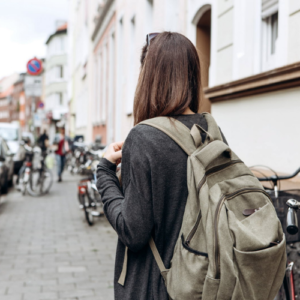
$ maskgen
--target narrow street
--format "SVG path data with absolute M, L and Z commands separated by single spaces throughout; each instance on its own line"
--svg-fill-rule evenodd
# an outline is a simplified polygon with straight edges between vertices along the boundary
M 94 226 L 89 227 L 85 221 L 83 212 L 78 209 L 77 188 L 78 176 L 74 177 L 65 172 L 64 183 L 54 183 L 48 195 L 37 198 L 21 195 L 16 189 L 11 189 L 7 196 L 1 196 L 0 211 L 0 300 L 48 300 L 55 299 L 90 300 L 113 300 L 113 273 L 117 236 L 104 217 L 95 220 Z

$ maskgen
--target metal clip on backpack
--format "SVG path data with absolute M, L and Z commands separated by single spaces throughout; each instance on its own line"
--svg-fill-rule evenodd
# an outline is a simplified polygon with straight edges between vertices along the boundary
M 270 198 L 256 178 L 248 168 L 231 150 L 222 140 L 219 128 L 211 115 L 206 112 L 205 116 L 208 124 L 208 133 L 197 124 L 190 130 L 180 122 L 166 117 L 159 117 L 141 122 L 161 130 L 174 140 L 188 154 L 187 179 L 189 192 L 182 225 L 175 248 L 170 268 L 166 269 L 152 238 L 149 243 L 166 285 L 169 296 L 174 300 L 189 300 L 193 299 L 216 300 L 273 300 L 282 283 L 286 264 L 285 237 Z M 200 132 L 205 132 L 207 136 L 203 142 Z

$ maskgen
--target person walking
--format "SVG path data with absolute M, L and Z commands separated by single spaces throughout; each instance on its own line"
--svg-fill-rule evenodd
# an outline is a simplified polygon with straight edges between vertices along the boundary
M 65 130 L 64 128 L 60 128 L 59 133 L 56 137 L 53 144 L 57 146 L 57 148 L 55 152 L 56 156 L 58 182 L 61 182 L 62 180 L 62 174 L 64 169 L 65 161 L 65 157 L 67 153 L 68 153 L 70 148 L 68 139 L 65 135 Z
M 47 151 L 49 140 L 49 136 L 48 138 L 47 132 L 45 129 L 38 139 L 38 143 L 43 153 Z
M 49 135 L 48 137 L 47 132 L 45 129 L 38 139 L 38 145 L 40 146 L 43 160 L 43 163 L 47 155 L 47 151 L 49 144 Z
M 101 160 L 97 169 L 97 186 L 103 201 L 105 215 L 119 236 L 116 257 L 114 286 L 115 300 L 169 300 L 164 282 L 149 246 L 150 236 L 154 239 L 156 246 L 165 266 L 169 268 L 174 249 L 182 223 L 184 211 L 188 194 L 187 179 L 187 155 L 171 138 L 161 131 L 153 127 L 139 123 L 145 120 L 160 116 L 168 116 L 176 119 L 191 129 L 194 124 L 198 124 L 207 131 L 208 126 L 204 115 L 198 113 L 200 100 L 200 64 L 197 51 L 193 44 L 185 37 L 178 33 L 165 32 L 147 35 L 147 43 L 142 50 L 141 61 L 141 69 L 135 95 L 133 116 L 135 127 L 131 130 L 125 142 L 116 143 L 109 145 L 105 155 Z M 125 284 L 119 281 L 124 263 L 124 257 L 128 260 Z M 121 174 L 122 180 L 122 186 L 115 173 L 117 165 L 122 160 Z

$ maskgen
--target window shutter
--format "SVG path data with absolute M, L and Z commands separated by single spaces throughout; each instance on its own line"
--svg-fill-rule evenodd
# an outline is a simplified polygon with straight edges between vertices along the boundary
M 278 0 L 262 0 L 262 19 L 264 19 L 270 16 L 278 11 Z

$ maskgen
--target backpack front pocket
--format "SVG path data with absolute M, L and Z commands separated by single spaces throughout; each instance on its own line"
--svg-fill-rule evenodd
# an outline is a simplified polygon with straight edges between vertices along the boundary
M 214 225 L 214 261 L 215 277 L 220 279 L 220 256 L 219 233 L 219 220 L 224 204 L 227 212 L 228 223 L 234 247 L 239 250 L 244 251 L 260 250 L 268 247 L 271 242 L 282 241 L 282 232 L 281 225 L 275 213 L 275 211 L 267 193 L 263 189 L 251 188 L 243 188 L 232 193 L 224 195 L 220 198 L 215 214 Z M 257 211 L 248 217 L 243 215 L 243 211 L 246 209 L 257 209 Z M 249 203 L 256 206 L 254 207 L 248 207 Z
M 282 241 L 276 245 L 275 244 L 265 249 L 257 251 L 241 251 L 235 248 L 234 249 L 234 256 L 236 268 L 238 272 L 238 283 L 232 299 L 237 299 L 243 296 L 243 299 L 270 300 L 274 298 L 283 281 L 286 261 L 285 242 L 285 237 L 284 235 Z
M 285 245 L 285 239 L 280 222 L 275 213 L 274 207 L 268 196 L 264 190 L 256 189 L 242 189 L 226 196 L 224 201 L 230 234 L 231 234 L 233 249 L 233 260 L 236 272 L 236 282 L 232 296 L 233 300 L 247 299 L 264 300 L 273 300 L 282 283 L 283 278 L 285 271 L 286 258 Z

